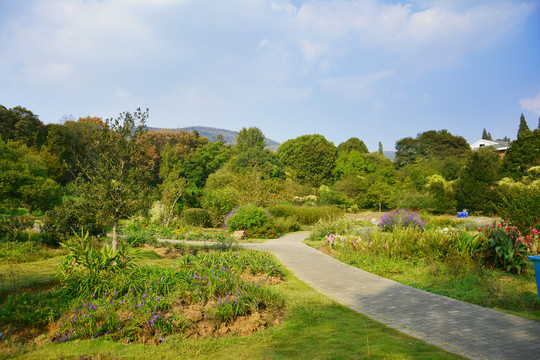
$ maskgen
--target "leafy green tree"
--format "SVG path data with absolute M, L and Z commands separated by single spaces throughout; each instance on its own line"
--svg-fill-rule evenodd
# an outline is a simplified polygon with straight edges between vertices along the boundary
M 330 183 L 332 179 L 332 173 L 336 157 L 336 147 L 321 135 L 316 134 L 314 135 L 304 135 L 287 141 L 280 146 L 277 151 L 278 158 L 285 166 L 289 176 L 293 179 L 301 184 L 309 184 L 313 186 L 318 187 L 323 184 Z
M 0 105 L 0 137 L 6 141 L 9 140 L 21 141 L 29 147 L 34 147 L 39 149 L 44 142 L 47 134 L 46 129 L 44 125 L 35 114 L 25 108 L 20 106 L 8 110 L 5 106 Z
M 396 179 L 396 171 L 391 160 L 376 153 L 359 154 L 356 150 L 349 153 L 342 153 L 336 161 L 336 168 L 335 172 L 339 179 L 334 186 L 338 191 L 342 191 L 349 199 L 357 205 L 363 207 L 377 207 L 381 208 L 388 205 L 394 193 L 393 189 Z
M 393 185 L 396 180 L 396 171 L 393 164 L 391 160 L 387 158 L 376 153 L 369 153 L 363 155 L 369 164 L 366 169 L 367 174 L 389 185 Z
M 524 134 L 528 132 L 530 132 L 530 130 L 523 114 L 521 114 L 520 121 L 520 122 L 517 135 L 519 139 L 519 136 Z
M 361 153 L 367 153 L 369 152 L 367 147 L 363 141 L 355 137 L 351 137 L 353 138 L 350 138 L 346 141 L 338 145 L 337 150 L 337 154 L 339 155 L 344 152 L 349 152 L 355 150 Z
M 452 213 L 456 210 L 455 189 L 456 181 L 446 181 L 440 174 L 433 174 L 427 180 L 426 187 L 433 199 L 430 210 L 431 212 L 443 214 L 446 213 Z
M 383 205 L 386 207 L 388 206 L 393 196 L 394 188 L 386 183 L 378 179 L 374 179 L 376 180 L 372 182 L 365 195 L 365 205 L 372 207 L 377 205 L 380 213 L 382 211 Z
M 236 139 L 235 153 L 240 153 L 245 151 L 248 149 L 257 149 L 261 150 L 265 148 L 266 144 L 265 137 L 263 133 L 260 129 L 256 127 L 252 127 L 248 128 L 243 127 L 239 132 Z
M 193 184 L 200 188 L 203 188 L 209 175 L 216 171 L 230 159 L 230 148 L 226 146 L 223 146 L 218 143 L 208 143 L 197 149 L 196 149 L 194 153 L 189 155 L 181 162 L 180 166 L 181 168 L 180 175 L 188 180 L 188 182 Z
M 5 142 L 0 137 L 0 205 L 11 208 L 18 207 L 26 207 L 29 211 L 36 210 L 48 210 L 55 206 L 60 200 L 59 186 L 54 180 L 50 178 L 47 163 L 43 158 L 40 152 L 21 143 L 11 141 Z
M 498 153 L 488 148 L 481 148 L 477 151 L 473 152 L 467 163 L 463 172 L 456 185 L 456 191 L 457 209 L 467 209 L 473 211 L 483 211 L 489 214 L 492 210 L 492 204 L 495 195 L 493 189 L 495 184 L 500 178 L 500 167 L 501 161 Z
M 344 174 L 347 175 L 356 175 L 368 173 L 375 171 L 373 164 L 367 160 L 363 153 L 362 153 L 357 150 L 352 150 L 352 151 L 340 153 L 335 163 L 334 172 L 335 176 L 339 179 L 340 176 Z
M 485 128 L 483 129 L 482 138 L 484 140 L 492 140 L 492 138 L 491 134 L 487 132 Z
M 253 148 L 249 148 L 232 158 L 230 162 L 230 166 L 234 173 L 241 174 L 250 171 L 260 172 L 264 179 L 281 179 L 285 177 L 285 173 L 282 165 L 277 155 L 268 149 Z
M 63 185 L 75 180 L 80 172 L 80 167 L 77 158 L 82 160 L 86 158 L 86 153 L 90 140 L 88 136 L 90 129 L 103 124 L 102 118 L 92 117 L 81 118 L 77 121 L 66 121 L 63 125 L 57 124 L 50 124 L 46 125 L 47 133 L 46 141 L 42 147 L 42 151 L 52 154 L 56 158 L 57 162 L 55 170 L 55 179 Z
M 427 183 L 429 177 L 433 175 L 438 173 L 429 163 L 424 162 L 417 164 L 410 164 L 400 168 L 397 173 L 401 184 L 405 185 L 406 187 L 413 188 L 417 191 L 421 191 Z
M 407 137 L 401 139 L 396 142 L 395 162 L 397 168 L 416 163 L 419 157 L 418 140 L 411 137 Z
M 409 137 L 401 139 L 396 142 L 396 152 L 395 163 L 398 168 L 409 164 L 418 163 L 430 159 L 445 159 L 452 158 L 465 160 L 470 155 L 471 151 L 470 147 L 466 140 L 462 137 L 453 135 L 446 130 L 435 131 L 435 129 L 418 134 L 415 139 Z
M 533 131 L 529 130 L 524 118 L 522 114 L 517 139 L 511 142 L 504 158 L 501 171 L 504 176 L 510 177 L 516 180 L 520 179 L 525 176 L 528 170 L 532 167 L 540 165 L 540 128 L 536 129 Z
M 118 223 L 120 219 L 128 216 L 148 206 L 151 199 L 150 194 L 150 188 L 151 172 L 154 160 L 153 154 L 140 140 L 146 129 L 146 120 L 148 116 L 148 110 L 144 111 L 138 109 L 133 113 L 125 112 L 115 119 L 107 119 L 103 125 L 97 124 L 93 127 L 88 129 L 90 140 L 87 151 L 87 161 L 82 162 L 81 171 L 77 183 L 79 194 L 89 203 L 100 212 L 103 217 L 112 221 L 113 225 L 113 232 L 112 249 L 116 250 L 118 243 Z
M 183 193 L 184 189 L 186 185 L 186 179 L 181 177 L 177 174 L 171 172 L 163 181 L 161 185 L 162 198 L 162 202 L 165 208 L 165 211 L 163 219 L 163 226 L 168 227 L 176 206 Z
M 379 141 L 378 148 L 378 154 L 380 155 L 384 155 L 383 151 L 383 147 L 382 142 Z

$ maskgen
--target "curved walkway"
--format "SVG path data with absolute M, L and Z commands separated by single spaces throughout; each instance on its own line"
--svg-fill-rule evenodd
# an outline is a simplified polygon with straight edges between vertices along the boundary
M 341 262 L 302 243 L 309 233 L 295 233 L 259 244 L 243 244 L 247 248 L 270 251 L 301 280 L 308 284 L 318 291 L 355 310 L 402 332 L 418 338 L 452 352 L 460 354 L 472 359 L 540 359 L 540 323 L 427 292 L 369 273 Z

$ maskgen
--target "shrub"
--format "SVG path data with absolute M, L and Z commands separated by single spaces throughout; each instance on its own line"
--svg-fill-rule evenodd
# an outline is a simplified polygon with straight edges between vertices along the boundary
M 266 209 L 261 208 L 254 205 L 248 205 L 236 208 L 225 217 L 224 224 L 229 231 L 246 230 L 246 237 L 256 237 L 273 238 L 277 236 L 277 232 L 275 224 L 275 220 Z
M 282 218 L 284 217 L 276 218 L 276 226 L 277 232 L 282 234 L 282 233 L 298 231 L 301 229 L 300 225 L 296 219 L 295 217 L 289 216 L 289 217 Z
M 32 218 L 28 215 L 12 215 L 4 217 L 0 216 L 0 240 L 13 241 L 20 241 L 24 239 L 28 239 L 28 236 L 24 236 L 24 231 L 32 227 L 34 222 Z
M 209 227 L 211 224 L 210 217 L 207 210 L 203 209 L 195 208 L 191 208 L 189 209 L 185 209 L 182 214 L 184 222 L 188 225 L 205 227 Z
M 230 212 L 234 207 L 238 205 L 234 190 L 230 188 L 225 188 L 221 189 L 206 191 L 201 201 L 203 208 L 206 209 L 209 215 L 212 226 L 217 227 L 221 226 L 223 224 L 223 220 L 226 214 Z
M 509 272 L 515 272 L 519 273 L 526 268 L 527 256 L 527 246 L 521 239 L 518 232 L 518 228 L 509 226 L 505 227 L 500 224 L 493 223 L 492 225 L 486 225 L 478 230 L 479 232 L 484 234 L 489 240 L 490 251 L 487 255 L 486 260 L 493 265 Z
M 266 239 L 273 239 L 278 237 L 279 233 L 276 227 L 275 220 L 271 217 L 268 222 L 261 226 L 257 226 L 250 228 L 246 229 L 245 233 L 245 237 L 249 239 L 251 238 Z
M 319 220 L 328 221 L 336 220 L 343 215 L 343 210 L 333 206 L 297 206 L 285 204 L 281 204 L 270 207 L 269 210 L 272 215 L 276 217 L 293 217 L 302 225 L 312 225 L 318 222 Z
M 425 224 L 420 218 L 417 212 L 412 211 L 403 209 L 396 209 L 386 213 L 381 216 L 379 225 L 381 229 L 386 230 L 392 230 L 397 227 L 417 227 L 422 228 Z
M 83 202 L 69 198 L 64 201 L 62 205 L 46 212 L 43 221 L 43 229 L 49 237 L 49 241 L 51 245 L 59 243 L 66 240 L 75 232 L 77 233 L 86 232 L 91 236 L 103 236 L 107 233 L 103 222 L 99 220 L 99 217 L 94 208 Z
M 312 233 L 312 237 L 316 239 L 322 239 L 332 234 L 344 234 L 353 228 L 353 223 L 345 219 L 340 219 L 338 220 L 330 221 L 326 221 L 320 220 L 313 228 Z
M 108 286 L 106 279 L 112 274 L 122 272 L 134 268 L 133 256 L 129 253 L 129 247 L 123 242 L 120 243 L 117 251 L 113 251 L 111 247 L 105 246 L 97 247 L 89 241 L 88 232 L 80 235 L 76 235 L 61 245 L 69 251 L 68 255 L 64 259 L 60 267 L 60 274 L 62 285 L 67 292 L 83 296 L 99 295 L 105 292 Z
M 501 203 L 499 206 L 499 215 L 504 219 L 512 226 L 517 228 L 519 232 L 523 234 L 528 233 L 534 228 L 539 230 L 540 226 L 540 187 L 536 186 L 526 186 L 522 187 L 516 187 L 510 195 L 501 195 Z

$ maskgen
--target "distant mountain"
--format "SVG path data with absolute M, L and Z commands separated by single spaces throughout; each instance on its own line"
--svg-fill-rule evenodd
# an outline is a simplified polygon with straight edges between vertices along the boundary
M 169 129 L 174 131 L 183 130 L 189 132 L 195 130 L 202 136 L 206 136 L 212 143 L 216 135 L 221 135 L 225 138 L 225 143 L 229 145 L 236 143 L 236 138 L 239 132 L 224 129 L 220 129 L 211 127 L 196 126 L 192 126 L 183 128 Z M 267 148 L 276 151 L 280 144 L 272 139 L 266 138 Z M 160 128 L 149 128 L 154 130 L 158 130 Z
M 395 151 L 383 151 L 383 155 L 388 158 L 392 160 L 392 162 L 395 158 Z

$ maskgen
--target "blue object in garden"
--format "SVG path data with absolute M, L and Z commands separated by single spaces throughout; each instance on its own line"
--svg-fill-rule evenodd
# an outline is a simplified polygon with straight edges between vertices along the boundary
M 528 256 L 528 259 L 532 261 L 533 261 L 535 272 L 537 287 L 537 291 L 539 295 L 539 302 L 540 300 L 540 255 L 536 255 L 532 256 Z
M 456 213 L 458 214 L 458 218 L 468 217 L 468 211 L 465 211 L 465 210 L 461 212 Z

